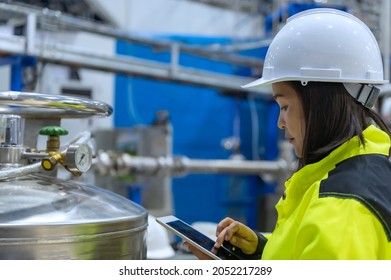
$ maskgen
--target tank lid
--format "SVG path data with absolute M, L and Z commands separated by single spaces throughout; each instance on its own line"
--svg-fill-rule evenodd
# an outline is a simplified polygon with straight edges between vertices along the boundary
M 77 226 L 78 229 L 82 228 L 85 235 L 88 231 L 101 233 L 103 232 L 128 230 L 134 228 L 143 227 L 147 226 L 148 213 L 143 207 L 122 196 L 98 187 L 73 181 L 68 181 L 44 175 L 30 175 L 11 181 L 4 181 L 0 182 L 0 228 L 11 230 L 13 228 L 28 228 L 41 227 L 56 228 L 61 231 L 60 227 L 72 227 Z

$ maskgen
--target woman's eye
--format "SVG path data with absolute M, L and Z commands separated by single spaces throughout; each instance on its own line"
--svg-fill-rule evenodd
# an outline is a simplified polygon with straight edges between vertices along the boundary
M 285 111 L 288 107 L 286 104 L 285 106 L 281 106 L 280 109 L 281 111 Z

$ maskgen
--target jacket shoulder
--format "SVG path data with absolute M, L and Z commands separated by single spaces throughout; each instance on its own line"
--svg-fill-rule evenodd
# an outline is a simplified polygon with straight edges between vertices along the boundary
M 368 155 L 359 155 L 348 159 L 339 163 L 336 168 L 329 172 L 327 179 L 321 181 L 319 191 L 319 197 L 337 197 L 343 199 L 353 199 L 358 201 L 376 216 L 382 225 L 389 241 L 391 241 L 391 163 L 386 156 L 374 154 Z

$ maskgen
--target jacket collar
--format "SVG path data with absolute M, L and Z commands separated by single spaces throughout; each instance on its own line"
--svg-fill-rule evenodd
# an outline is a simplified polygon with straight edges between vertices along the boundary
M 361 144 L 358 136 L 356 136 L 344 143 L 333 151 L 326 157 L 320 161 L 312 164 L 307 165 L 292 175 L 285 184 L 287 191 L 291 185 L 295 185 L 295 190 L 289 190 L 294 192 L 298 195 L 304 193 L 313 182 L 321 180 L 327 175 L 329 171 L 335 168 L 338 163 L 354 156 L 368 154 L 379 154 L 388 156 L 390 151 L 391 143 L 390 137 L 383 131 L 373 125 L 371 125 L 363 131 L 365 142 L 365 147 Z

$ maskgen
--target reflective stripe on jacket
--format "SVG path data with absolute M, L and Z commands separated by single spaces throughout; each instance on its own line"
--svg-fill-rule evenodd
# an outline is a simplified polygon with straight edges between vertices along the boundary
M 365 147 L 359 144 L 359 137 L 354 137 L 336 149 L 321 161 L 306 166 L 295 173 L 285 184 L 285 194 L 276 205 L 278 218 L 275 229 L 269 237 L 263 252 L 262 259 L 391 259 L 391 164 L 388 158 L 390 147 L 390 139 L 388 135 L 372 125 L 364 131 Z

